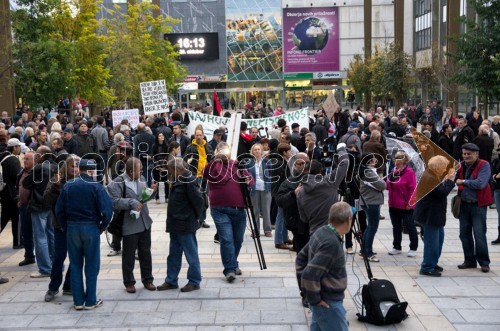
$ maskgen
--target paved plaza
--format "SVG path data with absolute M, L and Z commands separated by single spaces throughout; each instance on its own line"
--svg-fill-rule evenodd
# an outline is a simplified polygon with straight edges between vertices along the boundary
M 151 292 L 143 288 L 139 281 L 135 295 L 126 293 L 121 279 L 121 256 L 107 257 L 109 248 L 103 235 L 101 245 L 101 268 L 98 284 L 98 297 L 104 300 L 103 307 L 90 311 L 74 311 L 71 297 L 58 295 L 53 302 L 47 303 L 43 301 L 49 279 L 32 279 L 29 275 L 37 270 L 36 264 L 24 267 L 17 266 L 23 258 L 23 250 L 12 250 L 12 239 L 9 225 L 0 237 L 0 273 L 11 281 L 0 286 L 0 330 L 68 330 L 72 329 L 161 330 L 185 330 L 189 331 L 228 330 L 307 331 L 310 311 L 302 307 L 294 273 L 294 253 L 275 249 L 273 238 L 261 237 L 268 269 L 260 271 L 254 245 L 248 230 L 239 260 L 243 275 L 230 285 L 223 278 L 218 245 L 213 242 L 215 228 L 210 217 L 211 228 L 198 230 L 199 249 L 203 278 L 201 290 L 187 293 L 176 290 Z M 458 233 L 458 222 L 449 213 L 442 259 L 440 263 L 445 269 L 440 279 L 418 275 L 423 246 L 421 241 L 416 259 L 404 255 L 390 256 L 386 253 L 392 246 L 392 230 L 386 204 L 381 211 L 387 218 L 381 221 L 374 245 L 381 263 L 371 263 L 374 277 L 388 279 L 393 282 L 401 299 L 409 302 L 409 318 L 399 325 L 379 327 L 357 322 L 355 301 L 360 302 L 359 287 L 367 282 L 363 261 L 357 254 L 348 256 L 347 264 L 349 285 L 345 301 L 351 330 L 472 330 L 491 331 L 500 329 L 500 246 L 489 246 L 492 263 L 491 273 L 483 274 L 480 269 L 458 270 L 456 266 L 464 261 Z M 152 250 L 155 285 L 162 285 L 166 272 L 166 259 L 168 252 L 168 235 L 165 231 L 166 204 L 149 204 L 154 221 Z M 496 238 L 497 224 L 497 211 L 488 209 L 488 242 Z M 180 274 L 180 287 L 186 283 L 186 263 Z M 409 243 L 408 236 L 404 234 L 403 249 L 407 249 Z M 136 276 L 140 279 L 138 267 L 136 263 Z

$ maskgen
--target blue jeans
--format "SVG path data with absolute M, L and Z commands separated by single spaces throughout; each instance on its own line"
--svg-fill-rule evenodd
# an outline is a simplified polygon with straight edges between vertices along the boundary
M 288 231 L 284 223 L 283 213 L 283 209 L 279 207 L 278 206 L 278 210 L 276 218 L 275 229 L 275 238 L 274 236 L 275 245 L 277 245 L 285 243 L 288 239 Z M 258 215 L 255 216 L 258 217 Z
M 54 229 L 51 223 L 50 211 L 44 211 L 40 212 L 32 212 L 31 217 L 33 228 L 35 251 L 37 265 L 40 273 L 48 275 L 51 273 L 52 260 L 54 255 Z
M 365 211 L 367 218 L 367 227 L 363 235 L 363 238 L 361 250 L 362 254 L 368 257 L 374 256 L 373 248 L 373 244 L 374 238 L 379 226 L 380 216 L 380 205 L 369 205 L 367 206 L 363 206 L 363 210 Z
M 184 253 L 189 266 L 187 274 L 188 282 L 194 285 L 199 286 L 201 282 L 201 269 L 198 252 L 198 246 L 196 237 L 196 233 L 170 233 L 170 239 L 169 254 L 167 258 L 167 277 L 165 278 L 165 282 L 176 286 L 178 285 L 178 277 L 182 264 L 182 254 Z
M 220 242 L 220 252 L 222 261 L 224 268 L 224 275 L 235 272 L 236 268 L 238 268 L 238 257 L 243 241 L 246 224 L 246 213 L 244 208 L 228 207 L 211 207 L 211 214 L 216 226 Z
M 310 331 L 327 331 L 331 330 L 340 331 L 348 331 L 348 323 L 346 317 L 346 311 L 344 307 L 342 301 L 326 301 L 330 308 L 326 308 L 319 306 L 308 305 L 312 313 L 312 318 L 310 327 Z
M 494 193 L 494 197 L 495 205 L 499 207 L 496 208 L 498 219 L 498 227 L 500 227 L 500 190 L 495 190 Z M 26 245 L 25 246 L 26 248 Z
M 20 219 L 21 223 L 22 241 L 24 246 L 25 252 L 24 257 L 27 259 L 35 259 L 34 249 L 33 234 L 33 227 L 31 217 L 31 213 L 27 211 L 27 205 L 22 205 L 19 207 Z
M 62 284 L 63 280 L 64 263 L 67 256 L 67 236 L 66 232 L 55 228 L 54 232 L 55 236 L 54 237 L 55 241 L 54 242 L 55 249 L 50 278 L 49 289 L 51 291 L 58 291 L 61 284 Z M 71 290 L 70 276 L 71 272 L 69 267 L 64 280 L 63 290 Z
M 95 305 L 97 300 L 96 295 L 97 278 L 99 273 L 100 265 L 100 231 L 97 224 L 74 223 L 68 222 L 67 235 L 68 252 L 70 261 L 71 275 L 71 286 L 73 295 L 73 299 L 75 306 L 80 306 L 84 305 L 89 306 Z M 84 289 L 83 281 L 83 267 L 85 264 L 85 273 L 86 285 Z
M 418 247 L 418 235 L 415 224 L 413 220 L 413 210 L 407 210 L 390 207 L 389 210 L 392 226 L 393 224 L 393 248 L 398 250 L 402 249 L 401 245 L 402 239 L 402 223 L 404 222 L 409 233 L 410 245 L 410 250 L 416 251 Z
M 424 245 L 423 260 L 420 271 L 425 272 L 432 272 L 436 267 L 440 258 L 444 241 L 444 227 L 442 226 L 437 227 L 432 225 L 424 224 Z
M 459 217 L 460 227 L 460 234 L 459 236 L 463 247 L 465 263 L 476 265 L 476 259 L 480 266 L 489 266 L 490 262 L 487 243 L 486 234 L 487 229 L 486 220 L 487 207 L 479 207 L 477 203 L 473 204 L 464 202 L 462 201 Z

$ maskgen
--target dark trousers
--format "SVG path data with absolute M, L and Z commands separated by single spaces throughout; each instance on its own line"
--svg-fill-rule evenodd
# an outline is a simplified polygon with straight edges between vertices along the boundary
M 365 212 L 363 210 L 359 210 L 357 214 L 357 218 L 359 222 L 359 227 L 358 231 L 361 231 L 361 235 L 362 237 L 367 227 L 366 216 Z M 353 242 L 352 237 L 353 239 L 353 228 L 355 224 L 354 220 L 351 227 L 351 229 L 345 236 L 346 249 L 347 248 L 352 248 L 353 246 Z
M 52 264 L 49 287 L 49 291 L 58 291 L 61 284 L 62 284 L 63 280 L 64 263 L 67 256 L 67 236 L 66 232 L 58 229 L 54 229 L 54 244 L 55 248 L 54 253 L 54 258 Z M 64 292 L 65 291 L 71 290 L 70 269 L 68 267 L 64 281 L 63 288 Z
M 151 241 L 151 228 L 140 233 L 123 236 L 122 266 L 123 282 L 125 286 L 134 285 L 136 282 L 134 277 L 135 255 L 136 248 L 138 250 L 138 254 L 141 276 L 141 280 L 143 284 L 152 283 L 154 279 L 152 272 Z
M 393 248 L 398 250 L 402 249 L 401 245 L 402 239 L 402 228 L 403 222 L 408 230 L 410 242 L 410 250 L 417 250 L 418 246 L 418 235 L 415 224 L 413 220 L 413 210 L 407 210 L 390 207 L 389 212 L 391 220 L 393 227 Z
M 33 231 L 31 217 L 31 213 L 27 211 L 27 205 L 22 205 L 19 209 L 19 215 L 21 223 L 22 243 L 25 248 L 25 252 L 24 257 L 27 259 L 35 259 L 34 248 L 33 235 Z
M 273 197 L 271 201 L 271 205 L 270 214 L 271 224 L 275 226 L 277 214 L 278 210 L 278 206 L 276 205 L 274 197 Z
M 19 215 L 19 211 L 17 205 L 17 200 L 14 200 L 6 196 L 3 196 L 1 202 L 1 227 L 0 232 L 2 232 L 6 226 L 9 220 L 11 220 L 12 224 L 13 246 L 21 246 L 21 237 Z
M 111 246 L 113 250 L 118 252 L 119 251 L 121 250 L 121 246 L 122 236 L 118 235 L 112 235 L 112 239 Z
M 293 246 L 297 254 L 306 246 L 309 240 L 309 235 L 308 231 L 306 234 L 298 234 L 296 231 L 292 230 L 293 236 L 293 240 L 292 238 L 293 244 Z

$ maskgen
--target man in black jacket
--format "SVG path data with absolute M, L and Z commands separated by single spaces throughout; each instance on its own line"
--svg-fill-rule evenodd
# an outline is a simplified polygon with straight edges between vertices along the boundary
M 167 222 L 166 231 L 170 233 L 170 239 L 169 254 L 167 260 L 167 275 L 163 284 L 156 288 L 160 291 L 178 288 L 178 276 L 181 269 L 183 251 L 189 266 L 187 275 L 189 281 L 181 290 L 181 292 L 188 292 L 200 289 L 201 278 L 201 270 L 197 245 L 196 232 L 199 228 L 198 220 L 202 213 L 203 201 L 203 197 L 192 174 L 187 170 L 188 166 L 181 158 L 174 158 L 168 162 L 169 173 L 173 175 L 169 198 L 169 202 L 167 210 Z
M 28 212 L 30 212 L 33 225 L 33 235 L 34 239 L 36 260 L 39 271 L 30 275 L 33 278 L 49 277 L 52 263 L 51 258 L 54 254 L 54 229 L 51 223 L 50 210 L 51 206 L 45 203 L 43 198 L 46 187 L 51 177 L 57 170 L 57 164 L 53 161 L 50 148 L 46 146 L 41 146 L 36 150 L 40 157 L 30 174 L 24 178 L 22 183 L 23 187 L 31 191 L 28 207 Z
M 478 129 L 478 136 L 475 137 L 472 142 L 478 146 L 480 150 L 479 153 L 479 158 L 484 160 L 491 164 L 494 145 L 493 139 L 489 137 L 489 127 L 486 125 L 481 125 Z
M 20 161 L 17 156 L 21 153 L 21 144 L 19 140 L 14 138 L 8 140 L 6 152 L 0 154 L 0 159 L 2 170 L 2 180 L 5 185 L 0 193 L 1 213 L 1 228 L 0 232 L 2 232 L 10 219 L 12 223 L 13 248 L 18 249 L 22 248 L 21 237 L 19 222 L 19 211 L 17 206 L 18 196 L 18 191 L 16 186 L 17 176 L 21 169 Z
M 150 187 L 151 185 L 151 180 L 150 169 L 148 169 L 148 163 L 152 162 L 152 148 L 155 142 L 155 137 L 151 134 L 146 131 L 146 125 L 143 123 L 139 123 L 137 127 L 137 133 L 134 139 L 134 156 L 140 160 L 143 168 L 143 175 L 147 182 L 147 186 Z
M 454 142 L 454 155 L 453 155 L 456 160 L 462 160 L 462 145 L 466 143 L 471 143 L 475 136 L 473 131 L 467 124 L 466 120 L 462 118 L 461 118 L 459 119 L 458 120 L 458 133 L 456 138 Z
M 170 137 L 170 142 L 175 141 L 179 143 L 180 145 L 180 154 L 176 156 L 180 157 L 184 155 L 186 151 L 186 149 L 189 144 L 189 140 L 182 132 L 181 126 L 180 123 L 178 124 L 174 124 L 173 127 L 173 134 L 171 138 Z

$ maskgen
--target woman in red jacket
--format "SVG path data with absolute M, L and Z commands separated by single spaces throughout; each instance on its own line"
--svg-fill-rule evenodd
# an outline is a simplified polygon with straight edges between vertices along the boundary
M 388 253 L 391 255 L 401 254 L 402 250 L 401 244 L 402 240 L 402 223 L 403 221 L 409 233 L 410 243 L 410 249 L 407 256 L 411 257 L 415 257 L 418 246 L 418 236 L 413 217 L 413 208 L 410 204 L 410 199 L 416 187 L 416 177 L 414 172 L 408 165 L 409 159 L 408 155 L 403 151 L 398 151 L 394 158 L 395 165 L 394 169 L 388 177 L 386 182 L 389 193 L 389 210 L 392 226 L 393 224 L 393 249 Z

